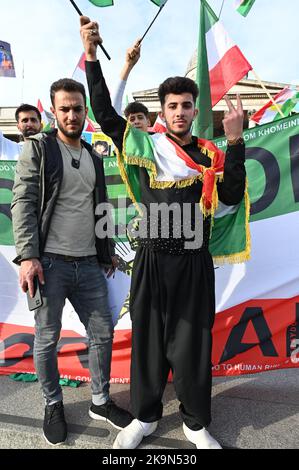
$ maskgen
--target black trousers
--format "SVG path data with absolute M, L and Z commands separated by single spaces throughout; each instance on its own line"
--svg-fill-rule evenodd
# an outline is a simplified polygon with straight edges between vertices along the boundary
M 137 249 L 132 276 L 130 308 L 132 323 L 131 393 L 131 404 L 133 415 L 144 422 L 152 422 L 161 419 L 163 409 L 162 397 L 170 370 L 173 374 L 173 381 L 177 397 L 180 402 L 180 410 L 183 420 L 188 427 L 195 430 L 208 426 L 211 420 L 211 360 L 212 338 L 211 331 L 214 322 L 215 310 L 214 270 L 212 258 L 208 251 L 202 251 L 195 254 L 174 255 L 141 247 Z

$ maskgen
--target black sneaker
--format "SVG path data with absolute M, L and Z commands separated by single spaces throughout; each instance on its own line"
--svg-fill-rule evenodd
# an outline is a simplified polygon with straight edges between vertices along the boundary
M 110 399 L 104 404 L 99 406 L 92 404 L 89 410 L 89 416 L 94 419 L 107 421 L 110 424 L 117 429 L 123 429 L 132 422 L 133 418 L 130 412 L 119 407 Z
M 47 405 L 45 408 L 45 414 L 43 428 L 44 437 L 47 442 L 51 445 L 58 445 L 64 443 L 66 439 L 67 435 L 67 425 L 65 420 L 63 404 L 62 401 L 57 402 L 52 405 Z

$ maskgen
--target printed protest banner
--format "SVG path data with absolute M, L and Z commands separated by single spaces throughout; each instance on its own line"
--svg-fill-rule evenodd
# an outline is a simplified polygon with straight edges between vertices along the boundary
M 251 203 L 250 225 L 252 246 L 250 262 L 235 265 L 215 266 L 217 312 L 213 332 L 214 342 L 212 358 L 214 375 L 235 375 L 253 373 L 282 368 L 299 367 L 299 253 L 297 249 L 297 236 L 299 229 L 299 115 L 247 130 L 244 134 L 246 145 L 246 165 Z M 11 263 L 15 255 L 12 236 L 10 212 L 9 208 L 14 170 L 16 162 L 0 162 L 0 375 L 15 372 L 34 372 L 32 354 L 34 331 L 32 314 L 28 312 L 25 299 L 18 286 L 18 268 Z M 116 236 L 117 250 L 121 263 L 115 279 L 109 280 L 110 300 L 116 325 L 111 376 L 112 382 L 129 382 L 131 327 L 128 298 L 131 272 L 134 254 L 125 236 Z M 60 373 L 64 377 L 90 381 L 87 363 L 87 342 L 84 330 L 72 307 L 69 303 L 64 312 L 62 333 L 58 348 Z M 118 196 L 122 199 L 124 206 L 120 215 L 127 217 L 125 209 L 130 203 L 118 171 L 116 158 L 112 157 L 104 159 L 109 198 L 118 211 Z M 225 151 L 226 139 L 220 138 L 214 142 Z

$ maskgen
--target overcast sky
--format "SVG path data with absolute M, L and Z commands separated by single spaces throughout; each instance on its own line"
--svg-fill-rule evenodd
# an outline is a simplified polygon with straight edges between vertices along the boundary
M 79 17 L 68 0 L 1 0 L 0 17 L 0 40 L 11 43 L 18 78 L 0 78 L 0 106 L 18 106 L 22 101 L 36 104 L 39 97 L 46 109 L 50 107 L 49 92 L 50 83 L 65 76 L 71 77 L 82 51 L 79 33 Z M 243 18 L 234 8 L 235 0 L 225 0 L 221 18 L 226 29 L 261 78 L 270 81 L 299 84 L 298 24 L 299 12 L 299 0 L 257 0 L 247 18 Z M 199 0 L 169 0 L 156 23 L 144 41 L 142 51 L 142 58 L 132 73 L 127 86 L 128 92 L 136 91 L 155 87 L 168 76 L 177 75 L 184 75 L 188 63 L 197 46 L 198 32 Z M 113 88 L 123 63 L 126 48 L 141 36 L 157 12 L 157 7 L 149 0 L 114 0 L 114 7 L 98 8 L 90 4 L 88 0 L 76 0 L 79 7 L 87 15 L 99 22 L 105 47 L 112 57 L 111 63 L 99 52 L 100 58 L 109 88 Z M 220 11 L 222 0 L 209 0 L 216 14 Z M 21 75 L 24 61 L 25 78 L 23 83 Z

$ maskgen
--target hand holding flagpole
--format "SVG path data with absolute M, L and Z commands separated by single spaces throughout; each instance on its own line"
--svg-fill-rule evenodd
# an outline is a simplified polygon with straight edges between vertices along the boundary
M 71 3 L 81 18 L 82 17 L 84 16 L 83 14 L 76 4 L 74 0 L 70 0 Z M 109 60 L 111 60 L 111 58 L 110 56 L 100 41 L 99 44 L 99 45 L 104 53 L 108 59 Z

